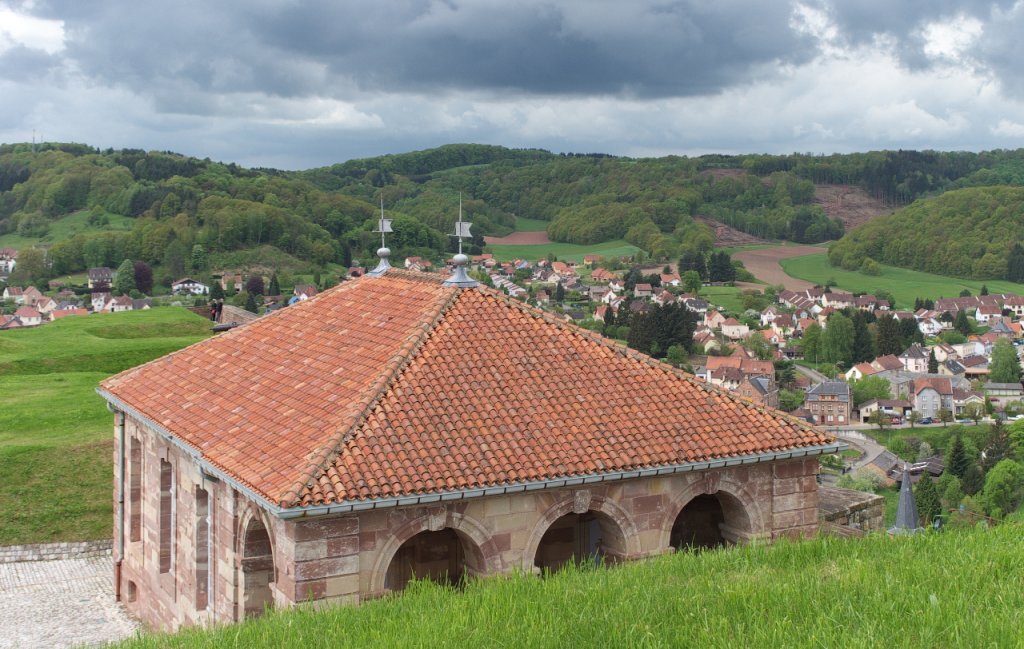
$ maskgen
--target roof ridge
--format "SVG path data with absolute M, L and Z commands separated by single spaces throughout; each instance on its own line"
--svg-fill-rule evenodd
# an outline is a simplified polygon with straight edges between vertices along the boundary
M 424 343 L 446 313 L 462 294 L 462 289 L 454 289 L 449 295 L 442 294 L 435 304 L 428 321 L 418 324 L 415 330 L 405 341 L 372 383 L 351 408 L 354 415 L 347 427 L 336 436 L 332 443 L 328 443 L 317 452 L 300 473 L 300 478 L 279 497 L 279 505 L 283 507 L 295 506 L 301 503 L 301 492 L 315 481 L 322 472 L 328 470 L 332 462 L 342 451 L 354 433 L 370 414 L 376 405 L 422 348 Z M 404 279 L 408 276 L 423 275 L 427 273 L 399 271 L 393 274 Z M 417 278 L 413 281 L 429 281 L 434 284 L 433 278 Z
M 698 379 L 694 376 L 680 369 L 614 341 L 596 333 L 560 319 L 546 311 L 526 304 L 493 288 L 480 286 L 479 290 L 492 294 L 499 299 L 531 316 L 537 317 L 551 324 L 602 345 L 636 362 L 655 368 L 683 379 L 706 393 L 714 393 L 752 408 L 775 419 L 794 423 L 806 430 L 817 430 L 805 421 L 776 409 L 770 408 L 734 393 L 724 388 Z

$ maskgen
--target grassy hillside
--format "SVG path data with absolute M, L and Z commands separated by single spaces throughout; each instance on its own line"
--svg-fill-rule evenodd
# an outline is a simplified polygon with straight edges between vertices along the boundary
M 211 631 L 189 631 L 172 636 L 152 635 L 126 642 L 122 647 L 459 647 L 700 647 L 877 647 L 891 642 L 906 647 L 1017 646 L 1024 623 L 1024 560 L 1024 527 L 1008 524 L 998 528 L 895 538 L 880 535 L 858 540 L 815 539 L 807 542 L 752 546 L 694 554 L 680 553 L 606 570 L 568 570 L 546 579 L 519 576 L 470 584 L 461 593 L 422 583 L 401 596 L 364 604 L 357 608 L 334 608 L 320 613 L 298 609 Z
M 209 336 L 209 322 L 185 309 L 169 307 L 143 311 L 66 318 L 39 328 L 0 332 L 0 545 L 24 543 L 102 538 L 110 535 L 112 517 L 113 443 L 113 419 L 95 390 L 98 383 L 109 375 L 158 357 Z
M 1003 280 L 970 280 L 880 264 L 880 274 L 876 276 L 832 266 L 824 253 L 780 260 L 780 264 L 789 276 L 823 285 L 830 280 L 834 280 L 839 288 L 855 292 L 872 293 L 879 290 L 888 290 L 896 298 L 898 308 L 910 308 L 916 298 L 957 297 L 964 288 L 977 296 L 983 284 L 993 293 L 1005 292 L 1024 294 L 1024 285 Z
M 919 201 L 890 215 L 873 220 L 853 230 L 830 248 L 829 258 L 833 265 L 848 270 L 862 269 L 867 260 L 926 272 L 982 280 L 1009 278 L 1008 259 L 1012 247 L 1024 237 L 1024 187 L 978 187 L 946 192 L 938 197 Z
M 485 250 L 491 253 L 499 260 L 524 259 L 534 261 L 545 258 L 549 254 L 555 254 L 560 261 L 575 261 L 582 264 L 584 256 L 594 254 L 603 256 L 610 259 L 625 256 L 632 256 L 640 249 L 622 240 L 617 240 L 598 244 L 586 245 L 553 242 L 544 244 L 528 245 L 488 245 Z

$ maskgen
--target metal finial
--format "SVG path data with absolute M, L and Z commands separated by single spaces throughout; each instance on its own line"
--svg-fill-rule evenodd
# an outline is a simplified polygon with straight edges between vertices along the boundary
M 455 233 L 452 235 L 458 239 L 458 254 L 455 255 L 452 260 L 454 267 L 453 274 L 442 283 L 446 286 L 453 286 L 463 288 L 474 288 L 479 286 L 479 282 L 469 277 L 467 271 L 467 267 L 469 260 L 468 256 L 462 253 L 462 239 L 471 237 L 470 230 L 471 223 L 462 221 L 462 196 L 460 192 L 459 203 L 459 216 L 455 226 Z
M 381 196 L 381 213 L 378 225 L 378 229 L 373 231 L 381 233 L 381 247 L 377 250 L 377 254 L 380 260 L 377 266 L 371 271 L 366 274 L 373 277 L 379 277 L 384 275 L 391 267 L 388 261 L 390 254 L 390 249 L 386 247 L 385 238 L 385 234 L 393 232 L 391 225 L 391 220 L 384 218 L 383 196 Z

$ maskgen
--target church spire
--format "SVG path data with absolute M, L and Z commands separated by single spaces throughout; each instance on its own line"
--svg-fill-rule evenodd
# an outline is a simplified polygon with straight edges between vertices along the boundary
M 391 266 L 388 261 L 390 254 L 390 249 L 386 247 L 385 238 L 385 234 L 393 232 L 391 225 L 391 219 L 384 219 L 383 189 L 382 189 L 380 207 L 381 209 L 378 227 L 374 232 L 379 232 L 381 235 L 381 246 L 377 251 L 377 255 L 380 260 L 377 266 L 371 271 L 366 274 L 373 277 L 382 277 Z
M 913 534 L 920 530 L 918 510 L 912 489 L 909 465 L 904 461 L 903 468 L 903 474 L 895 523 L 893 527 L 889 530 L 891 534 L 908 533 Z M 930 479 L 926 472 L 921 479 Z

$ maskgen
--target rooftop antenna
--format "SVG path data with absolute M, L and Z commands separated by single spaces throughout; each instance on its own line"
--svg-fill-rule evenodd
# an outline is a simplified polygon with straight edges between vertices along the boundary
M 377 255 L 380 260 L 377 266 L 371 271 L 366 274 L 373 277 L 382 277 L 391 266 L 388 262 L 391 250 L 385 246 L 385 234 L 393 232 L 391 225 L 392 220 L 384 218 L 383 189 L 381 195 L 381 212 L 377 230 L 373 231 L 381 233 L 381 246 L 377 251 Z
M 453 257 L 454 273 L 443 282 L 443 286 L 452 286 L 462 288 L 476 288 L 480 283 L 469 277 L 466 269 L 469 259 L 462 251 L 462 242 L 464 238 L 468 238 L 472 236 L 470 232 L 471 223 L 463 221 L 462 206 L 462 195 L 460 191 L 459 200 L 459 215 L 455 227 L 454 237 L 458 238 L 458 253 Z

